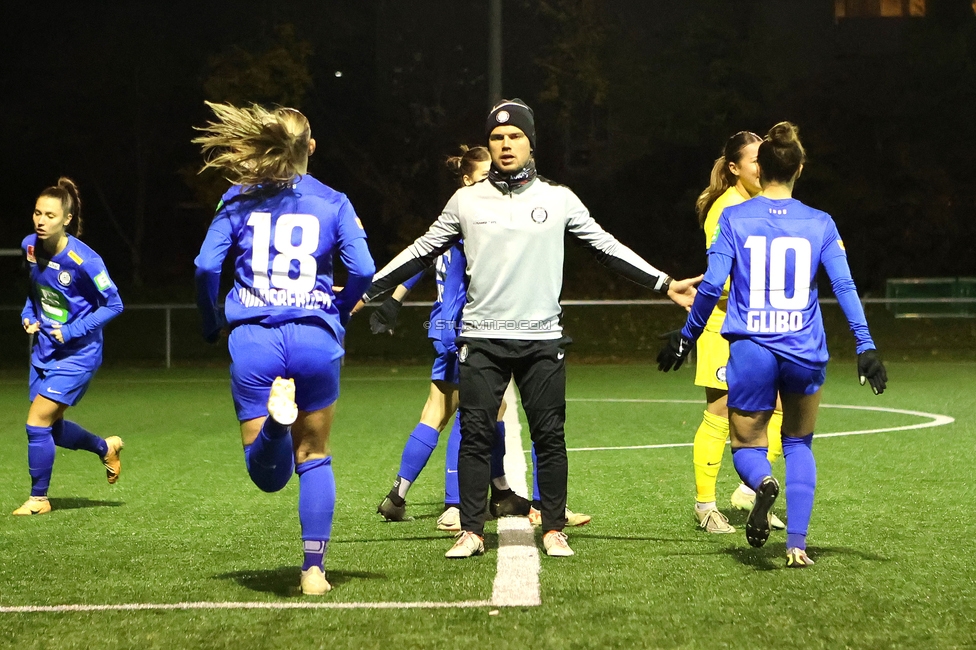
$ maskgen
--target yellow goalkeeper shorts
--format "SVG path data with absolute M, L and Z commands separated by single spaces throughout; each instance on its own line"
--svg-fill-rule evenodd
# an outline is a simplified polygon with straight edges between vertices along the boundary
M 726 380 L 726 369 L 729 359 L 729 343 L 719 332 L 706 329 L 699 338 L 696 345 L 697 364 L 696 369 L 695 385 L 709 388 L 713 388 L 728 391 L 728 386 Z

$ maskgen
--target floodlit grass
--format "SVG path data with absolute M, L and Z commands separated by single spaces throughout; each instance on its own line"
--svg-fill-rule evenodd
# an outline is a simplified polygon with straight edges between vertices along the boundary
M 694 495 L 690 448 L 570 452 L 570 508 L 595 515 L 589 527 L 569 531 L 576 557 L 558 561 L 542 557 L 542 607 L 525 609 L 383 610 L 229 610 L 0 614 L 0 646 L 23 648 L 149 648 L 452 647 L 472 642 L 494 648 L 672 647 L 962 647 L 976 644 L 976 578 L 970 563 L 976 524 L 972 514 L 976 363 L 893 363 L 890 390 L 880 397 L 857 385 L 853 364 L 831 364 L 824 403 L 879 406 L 951 415 L 957 422 L 943 427 L 815 440 L 820 483 L 808 544 L 817 565 L 802 572 L 784 569 L 784 533 L 774 533 L 765 549 L 750 549 L 742 534 L 710 537 L 695 528 L 691 511 Z M 102 435 L 124 436 L 122 480 L 108 487 L 97 457 L 59 449 L 51 491 L 54 513 L 32 519 L 0 515 L 0 606 L 35 605 L 257 601 L 302 602 L 297 590 L 300 558 L 296 480 L 280 493 L 266 496 L 250 484 L 244 468 L 225 370 L 103 370 L 71 418 Z M 319 602 L 461 601 L 490 599 L 498 544 L 490 524 L 486 557 L 452 563 L 442 558 L 451 538 L 433 528 L 443 494 L 443 444 L 408 498 L 414 522 L 387 525 L 373 510 L 394 479 L 403 442 L 419 414 L 427 389 L 426 368 L 346 368 L 333 441 L 339 500 L 327 565 L 335 590 Z M 690 442 L 701 416 L 702 404 L 569 402 L 567 436 L 570 448 Z M 649 366 L 570 366 L 568 396 L 576 400 L 613 398 L 699 400 L 689 371 L 666 377 Z M 23 418 L 27 412 L 25 372 L 0 374 L 0 507 L 5 514 L 21 504 L 29 491 Z M 925 417 L 823 408 L 818 429 L 823 433 L 921 423 Z M 718 486 L 722 500 L 737 486 L 728 453 Z M 745 522 L 741 513 L 728 512 L 734 525 Z

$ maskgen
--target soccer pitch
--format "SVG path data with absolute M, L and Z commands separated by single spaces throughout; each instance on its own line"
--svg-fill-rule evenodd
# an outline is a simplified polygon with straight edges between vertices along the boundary
M 301 554 L 297 516 L 297 480 L 279 494 L 262 494 L 246 477 L 225 369 L 102 370 L 72 418 L 100 435 L 120 435 L 126 440 L 121 481 L 109 487 L 97 457 L 58 449 L 51 491 L 54 513 L 37 517 L 2 517 L 0 528 L 0 646 L 16 648 L 418 648 L 481 644 L 494 648 L 661 647 L 967 647 L 976 645 L 976 576 L 969 561 L 976 529 L 970 506 L 976 493 L 973 477 L 976 363 L 890 363 L 891 388 L 880 398 L 857 384 L 853 363 L 831 362 L 815 444 L 820 479 L 808 544 L 816 567 L 786 570 L 783 532 L 774 532 L 764 549 L 749 548 L 740 529 L 745 515 L 723 508 L 741 532 L 725 536 L 704 534 L 693 522 L 694 488 L 690 446 L 704 403 L 687 370 L 666 377 L 648 365 L 596 366 L 569 364 L 567 440 L 570 450 L 570 509 L 594 515 L 590 526 L 568 530 L 575 558 L 540 558 L 539 607 L 497 607 L 499 554 L 495 522 L 488 525 L 486 556 L 460 561 L 443 559 L 452 538 L 434 528 L 443 496 L 443 441 L 407 499 L 414 522 L 386 523 L 374 510 L 395 476 L 403 443 L 419 415 L 428 387 L 428 368 L 346 367 L 332 441 L 339 501 L 326 565 L 334 590 L 323 598 L 302 597 L 297 590 Z M 0 374 L 0 470 L 5 474 L 0 505 L 8 514 L 26 498 L 29 488 L 23 420 L 27 412 L 26 371 Z M 721 501 L 738 485 L 727 452 L 718 484 Z

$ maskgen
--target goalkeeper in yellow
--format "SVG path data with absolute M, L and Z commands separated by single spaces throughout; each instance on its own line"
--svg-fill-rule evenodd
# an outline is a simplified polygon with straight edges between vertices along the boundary
M 709 319 L 696 347 L 697 365 L 695 384 L 705 388 L 707 404 L 703 419 L 695 435 L 693 450 L 696 487 L 695 515 L 700 527 L 710 533 L 734 533 L 735 529 L 716 506 L 716 483 L 729 433 L 727 398 L 726 368 L 729 358 L 729 343 L 720 333 L 726 315 L 728 281 L 720 299 Z M 710 176 L 710 184 L 696 200 L 696 213 L 705 234 L 706 248 L 710 247 L 720 216 L 725 208 L 741 203 L 761 193 L 757 157 L 762 138 L 754 133 L 743 130 L 729 138 L 724 147 L 723 155 L 716 160 Z M 768 458 L 771 462 L 782 455 L 781 431 L 782 415 L 779 400 L 769 423 L 768 433 L 769 439 Z M 731 496 L 731 506 L 743 510 L 751 510 L 755 500 L 755 491 L 741 483 Z M 770 525 L 775 529 L 782 529 L 786 526 L 773 514 Z

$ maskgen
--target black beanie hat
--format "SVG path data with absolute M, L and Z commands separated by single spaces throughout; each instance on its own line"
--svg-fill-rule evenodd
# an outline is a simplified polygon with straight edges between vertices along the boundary
M 536 135 L 534 121 L 534 114 L 531 108 L 520 99 L 515 98 L 510 100 L 503 99 L 491 109 L 486 124 L 486 139 L 490 136 L 491 132 L 499 126 L 506 125 L 514 126 L 522 130 L 528 138 L 532 149 L 536 149 Z

